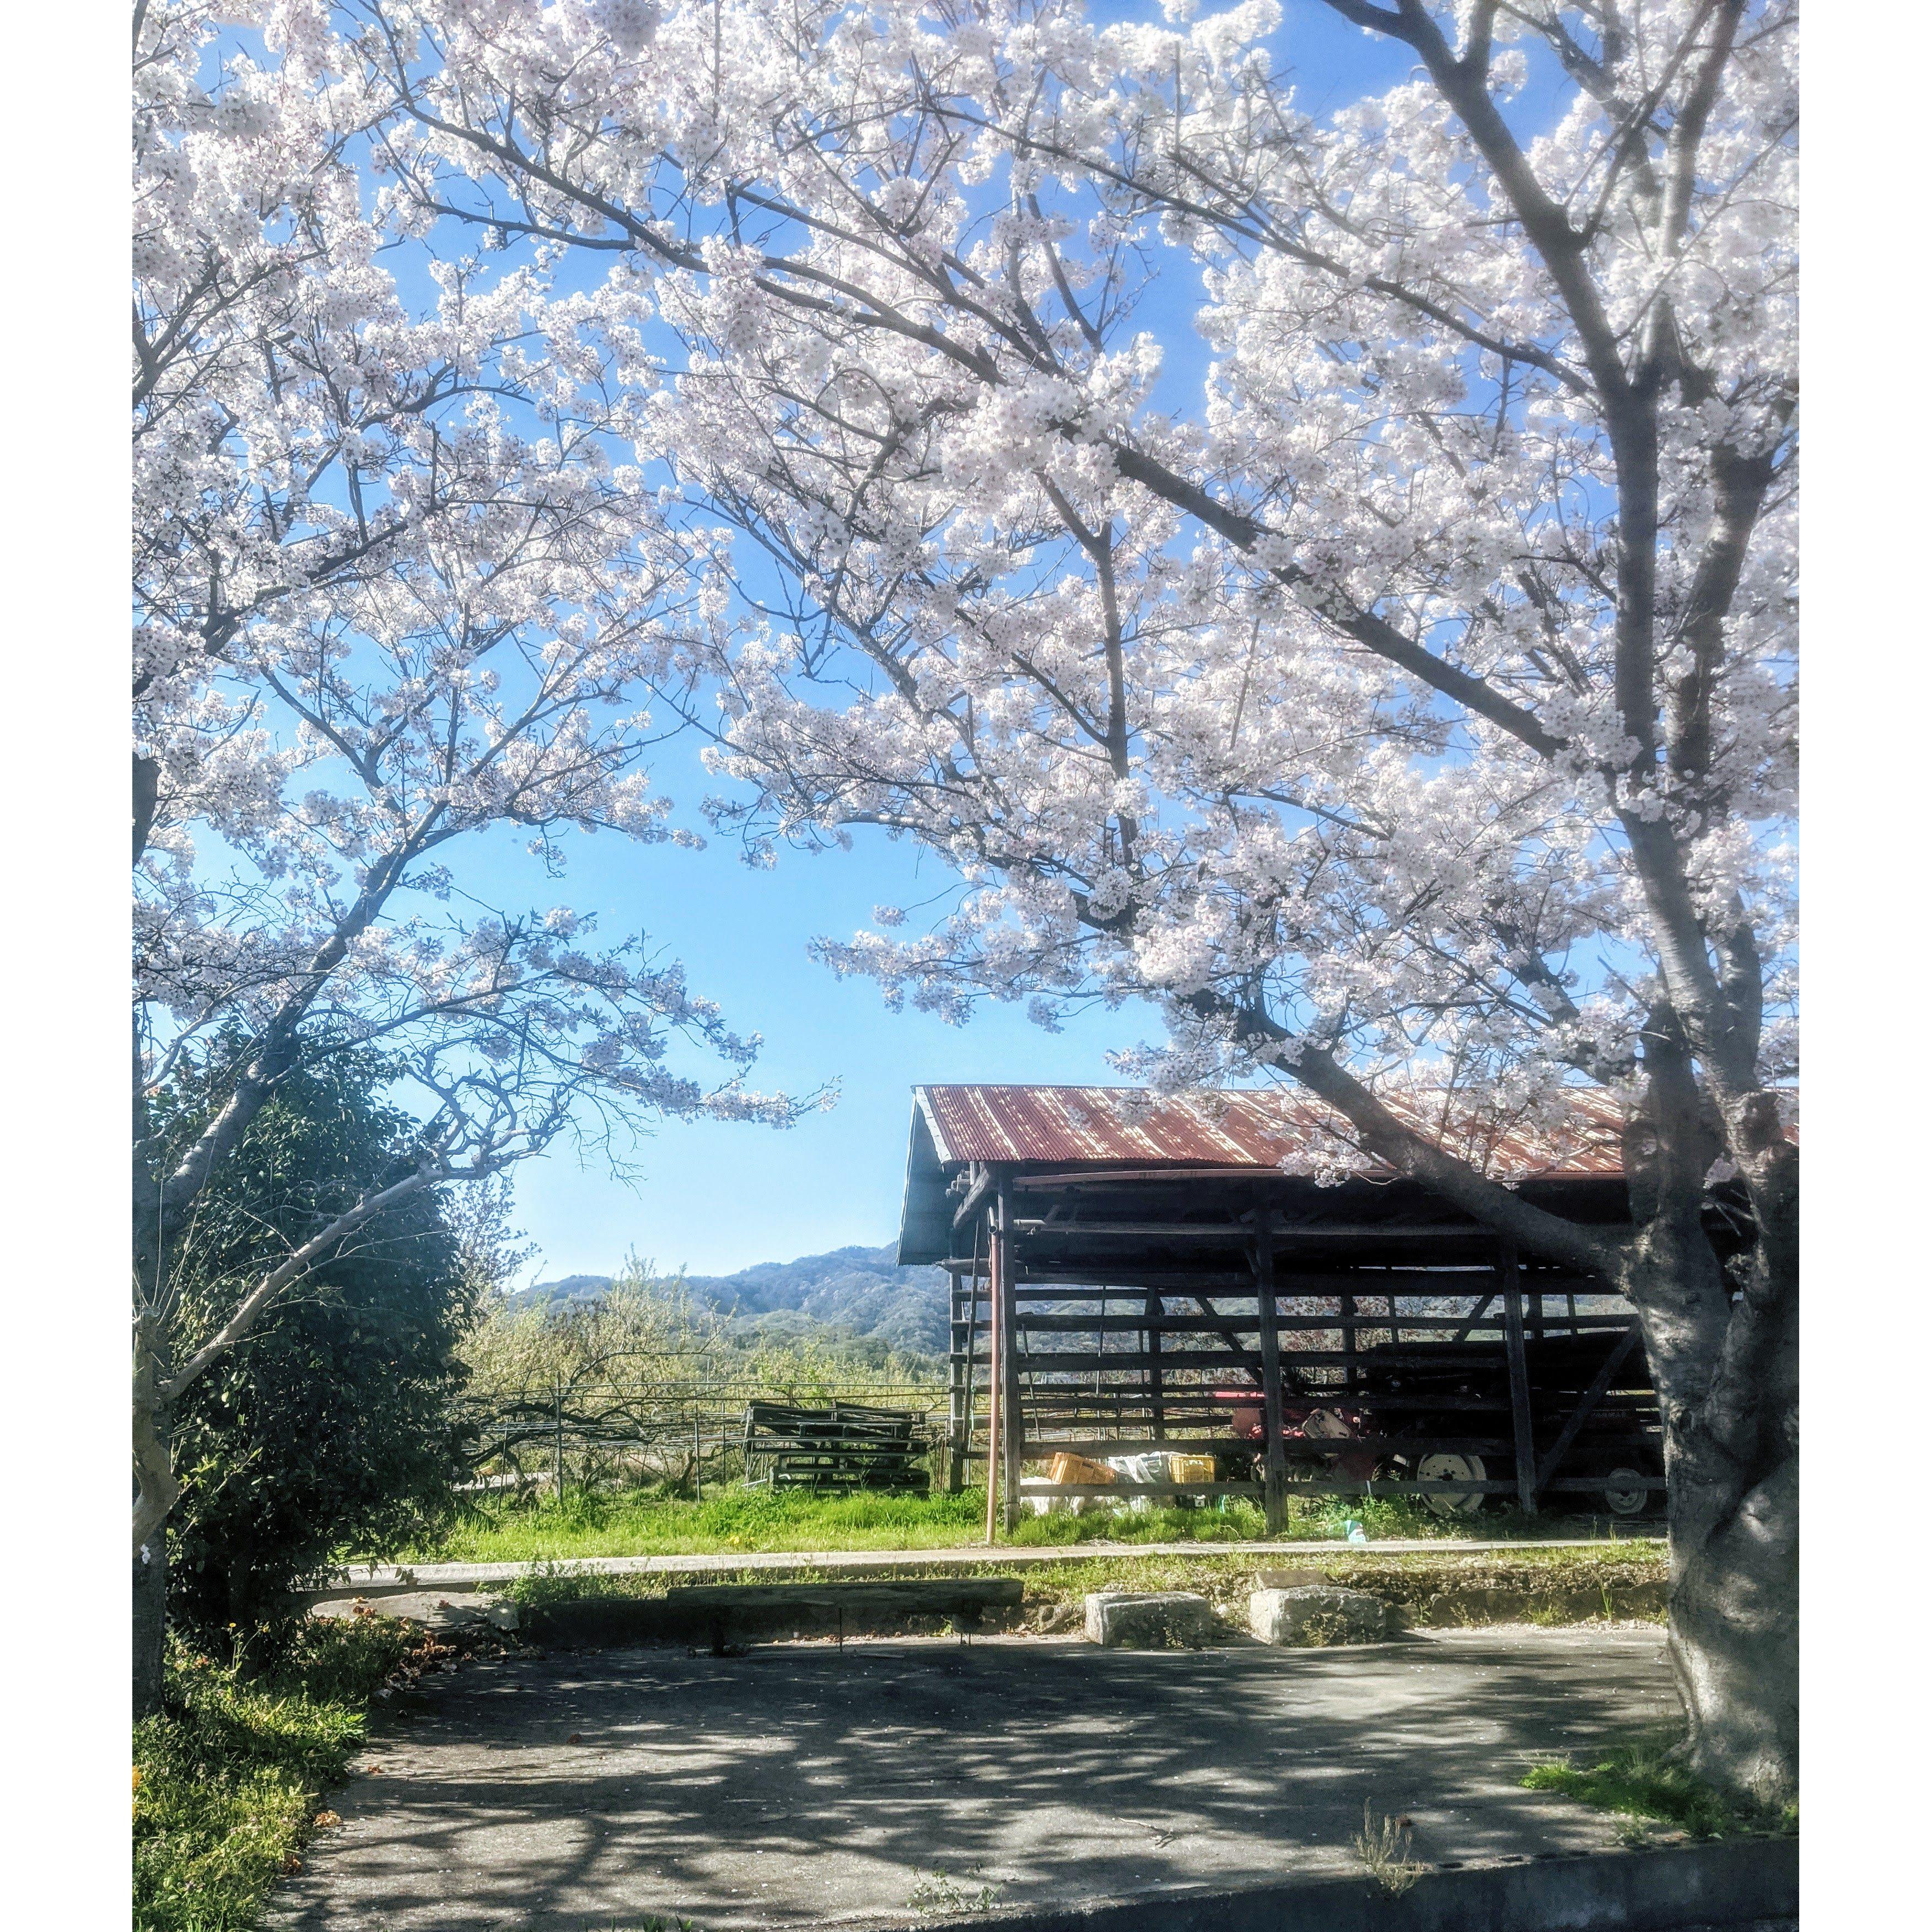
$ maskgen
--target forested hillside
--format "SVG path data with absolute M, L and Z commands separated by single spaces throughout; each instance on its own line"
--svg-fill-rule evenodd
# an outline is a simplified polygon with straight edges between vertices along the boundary
M 937 1268 L 898 1266 L 892 1244 L 876 1247 L 853 1246 L 787 1262 L 759 1264 L 724 1277 L 686 1276 L 683 1283 L 697 1304 L 782 1333 L 803 1325 L 820 1324 L 884 1342 L 902 1354 L 945 1354 L 947 1346 L 946 1276 Z M 614 1277 L 576 1274 L 523 1291 L 525 1298 L 577 1299 L 600 1294 L 611 1286 Z

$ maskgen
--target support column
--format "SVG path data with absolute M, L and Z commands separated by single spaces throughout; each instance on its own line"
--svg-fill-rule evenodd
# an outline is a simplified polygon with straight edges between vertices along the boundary
M 1273 1210 L 1263 1209 L 1257 1215 L 1253 1250 L 1262 1376 L 1264 1445 L 1264 1514 L 1268 1533 L 1279 1535 L 1285 1527 L 1286 1468 L 1282 1388 L 1274 1263 Z
M 1016 1297 L 1010 1175 L 1003 1171 L 998 1179 L 994 1202 L 994 1238 L 999 1260 L 995 1276 L 1000 1335 L 997 1356 L 1001 1384 L 1000 1435 L 1002 1452 L 1003 1522 L 1009 1534 L 1016 1526 L 1019 1513 L 1020 1448 L 1024 1423 L 1018 1391 L 1017 1341 L 1015 1330 Z
M 1504 1308 L 1505 1343 L 1508 1366 L 1516 1477 L 1520 1504 L 1527 1515 L 1537 1514 L 1535 1462 L 1532 1418 L 1525 1346 L 1523 1296 L 1520 1287 L 1516 1251 L 1513 1244 L 1503 1244 L 1498 1266 Z
M 1003 1300 L 1000 1288 L 1005 1249 L 997 1226 L 997 1203 L 989 1203 L 986 1210 L 989 1222 L 988 1261 L 989 1340 L 986 1471 L 987 1480 L 986 1539 L 989 1546 L 995 1541 L 997 1498 L 1002 1462 Z
M 964 1437 L 967 1402 L 966 1388 L 970 1374 L 970 1355 L 961 1348 L 962 1276 L 956 1269 L 949 1274 L 949 1319 L 948 1406 L 944 1486 L 947 1493 L 958 1493 L 962 1486 L 963 1466 L 967 1444 Z
M 1162 1335 L 1157 1325 L 1144 1330 L 1148 1361 L 1148 1373 L 1152 1436 L 1158 1441 L 1165 1436 L 1165 1417 L 1161 1354 Z M 1164 1304 L 1160 1294 L 1150 1291 L 1146 1299 L 1143 1315 L 1152 1320 L 1164 1314 Z

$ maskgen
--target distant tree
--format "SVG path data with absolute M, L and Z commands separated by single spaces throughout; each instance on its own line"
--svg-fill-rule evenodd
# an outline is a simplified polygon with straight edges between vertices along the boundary
M 457 1349 L 476 1316 L 476 1282 L 440 1193 L 425 1190 L 404 1196 L 361 1226 L 188 1391 L 175 1419 L 175 1451 L 184 1493 L 170 1526 L 170 1600 L 176 1614 L 203 1629 L 235 1624 L 246 1631 L 279 1614 L 291 1587 L 319 1575 L 344 1545 L 381 1551 L 441 1514 L 466 1466 L 454 1400 L 466 1377 Z M 252 1279 L 366 1194 L 412 1169 L 419 1124 L 379 1098 L 387 1069 L 375 1055 L 358 1053 L 295 1075 L 259 1113 L 204 1192 L 177 1251 L 172 1326 L 190 1351 L 224 1318 L 237 1282 Z M 171 1133 L 193 1134 L 218 1100 L 187 1069 L 157 1108 Z

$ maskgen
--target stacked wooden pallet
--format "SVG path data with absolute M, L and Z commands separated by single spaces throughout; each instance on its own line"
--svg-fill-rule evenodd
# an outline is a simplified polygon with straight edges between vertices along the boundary
M 928 1472 L 917 1465 L 928 1448 L 922 1418 L 916 1411 L 877 1408 L 842 1402 L 816 1408 L 754 1401 L 747 1406 L 743 1421 L 746 1481 L 777 1488 L 915 1490 L 928 1486 Z

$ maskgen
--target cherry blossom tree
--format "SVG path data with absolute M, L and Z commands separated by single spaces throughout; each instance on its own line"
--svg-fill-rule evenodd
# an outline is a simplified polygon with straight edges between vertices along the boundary
M 158 1700 L 167 1518 L 179 1494 L 168 1426 L 173 1405 L 294 1286 L 405 1195 L 491 1178 L 566 1138 L 622 1166 L 652 1121 L 701 1115 L 787 1124 L 800 1104 L 745 1084 L 756 1049 L 642 935 L 601 945 L 587 915 L 488 903 L 475 881 L 478 848 L 519 837 L 554 874 L 573 829 L 651 842 L 679 838 L 643 766 L 657 731 L 643 700 L 724 649 L 705 531 L 671 525 L 626 452 L 637 438 L 634 316 L 621 292 L 573 304 L 527 264 L 489 265 L 443 250 L 410 200 L 370 192 L 365 102 L 327 70 L 327 13 L 298 2 L 256 9 L 189 3 L 136 8 L 135 606 L 134 1205 L 136 1686 L 137 1708 Z M 399 1070 L 397 1098 L 423 1117 L 414 1158 L 236 1290 L 226 1319 L 182 1349 L 172 1264 L 204 1192 L 265 1104 L 301 1069 L 372 1048 Z M 166 1130 L 147 1103 L 190 1060 L 210 1105 L 186 1132 Z
M 1784 1127 L 1794 1046 L 1796 34 L 1790 0 L 1326 1 L 1411 62 L 1402 84 L 1322 118 L 1298 104 L 1270 1 L 1103 27 L 1072 0 L 345 0 L 341 62 L 390 104 L 382 152 L 398 196 L 550 260 L 564 250 L 655 314 L 647 343 L 670 374 L 640 389 L 638 450 L 741 533 L 724 563 L 754 623 L 711 661 L 719 708 L 687 707 L 734 790 L 713 808 L 755 859 L 877 826 L 944 856 L 960 884 L 935 923 L 880 908 L 875 930 L 824 947 L 832 964 L 955 1017 L 979 999 L 1160 1000 L 1172 1036 L 1138 1064 L 1174 1085 L 1277 1075 L 1330 1103 L 1355 1141 L 1536 1253 L 1602 1274 L 1637 1306 L 1665 1418 L 1672 1550 L 1671 1645 L 1695 1770 L 1730 1789 L 1776 1797 L 1796 1783 L 1797 1156 Z M 1580 1082 L 1623 1106 L 1633 1222 L 1627 1234 L 1575 1225 L 1409 1130 L 1377 1094 L 1418 1067 L 1515 1111 L 1553 1108 Z M 1144 304 L 1189 276 L 1212 358 L 1202 391 L 1180 406 Z M 1728 1216 L 1748 1238 L 1728 1266 L 1710 1231 Z

